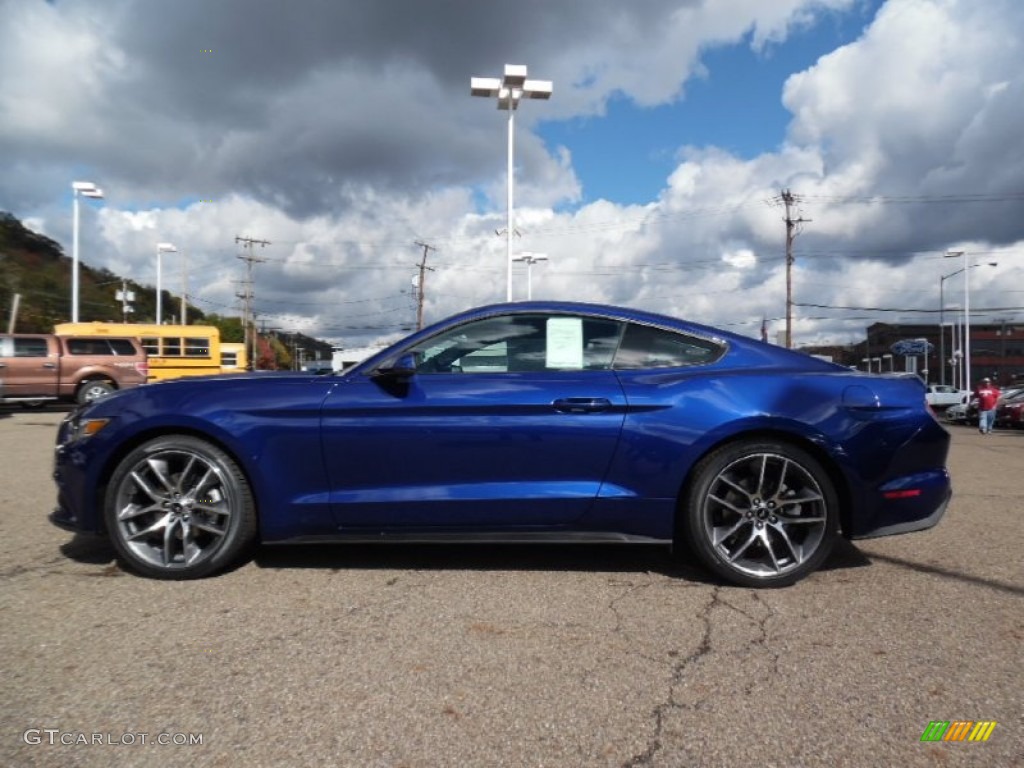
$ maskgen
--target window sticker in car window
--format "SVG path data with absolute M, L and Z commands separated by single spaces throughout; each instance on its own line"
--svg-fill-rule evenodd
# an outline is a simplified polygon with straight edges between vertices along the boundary
M 583 368 L 583 325 L 582 318 L 576 317 L 556 317 L 548 319 L 546 329 L 547 336 L 546 353 L 546 368 L 569 369 L 577 370 Z

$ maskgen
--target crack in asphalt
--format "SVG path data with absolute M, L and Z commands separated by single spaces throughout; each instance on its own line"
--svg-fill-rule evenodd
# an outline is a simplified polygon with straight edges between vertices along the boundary
M 697 648 L 674 665 L 669 683 L 667 699 L 652 710 L 653 732 L 646 749 L 622 764 L 622 768 L 637 768 L 653 766 L 656 755 L 663 749 L 662 735 L 667 714 L 673 710 L 697 709 L 702 701 L 685 702 L 679 701 L 676 696 L 677 690 L 685 681 L 685 676 L 712 651 L 711 633 L 713 626 L 713 612 L 720 607 L 741 615 L 756 628 L 757 635 L 745 644 L 744 654 L 751 648 L 758 648 L 761 654 L 770 656 L 770 666 L 774 675 L 779 675 L 781 654 L 769 645 L 769 633 L 767 625 L 777 614 L 756 590 L 749 593 L 754 603 L 762 609 L 755 612 L 745 609 L 724 598 L 720 587 L 715 587 L 710 599 L 698 616 L 703 625 L 701 640 Z M 744 690 L 745 695 L 750 696 L 761 677 L 748 684 Z
M 734 605 L 723 600 L 723 604 L 745 617 L 757 628 L 759 635 L 748 644 L 752 646 L 759 646 L 762 651 L 762 655 L 770 655 L 772 672 L 777 677 L 780 673 L 780 662 L 781 654 L 770 647 L 767 642 L 768 638 L 767 622 L 773 618 L 775 614 L 774 609 L 764 601 L 759 593 L 755 591 L 750 594 L 755 603 L 763 607 L 765 612 L 763 617 L 758 618 Z M 744 689 L 744 693 L 747 697 L 752 694 L 755 687 L 760 678 L 756 678 L 751 680 Z
M 683 681 L 685 672 L 692 666 L 700 662 L 711 650 L 712 611 L 720 604 L 727 605 L 720 597 L 721 587 L 713 587 L 710 599 L 698 616 L 703 625 L 701 641 L 695 651 L 679 661 L 674 665 L 668 688 L 668 694 L 666 700 L 654 708 L 651 713 L 654 724 L 654 731 L 649 741 L 647 749 L 631 758 L 622 764 L 622 768 L 639 768 L 643 766 L 653 766 L 654 757 L 662 748 L 662 734 L 665 715 L 670 710 L 688 708 L 685 704 L 676 700 L 676 689 Z

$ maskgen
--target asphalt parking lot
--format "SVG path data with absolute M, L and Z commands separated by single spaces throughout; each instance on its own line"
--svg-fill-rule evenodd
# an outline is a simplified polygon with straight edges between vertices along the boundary
M 217 578 L 187 583 L 153 582 L 122 573 L 106 545 L 57 530 L 46 521 L 55 497 L 50 475 L 54 432 L 62 412 L 0 410 L 0 671 L 0 764 L 14 766 L 673 766 L 1024 766 L 1024 492 L 1024 430 L 983 436 L 968 427 L 951 427 L 954 499 L 942 524 L 928 532 L 840 546 L 824 569 L 785 591 L 758 591 L 720 586 L 700 571 L 677 565 L 662 549 L 582 547 L 332 547 L 263 549 L 253 561 Z M 930 721 L 996 721 L 986 742 L 921 742 Z

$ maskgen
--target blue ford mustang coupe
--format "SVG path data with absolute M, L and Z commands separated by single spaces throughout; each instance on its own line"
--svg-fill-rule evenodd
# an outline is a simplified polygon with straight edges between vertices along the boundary
M 631 542 L 677 545 L 723 579 L 736 585 L 775 587 L 793 583 L 821 565 L 839 535 L 854 539 L 927 529 L 942 517 L 952 489 L 945 465 L 950 437 L 927 410 L 924 384 L 914 376 L 863 375 L 815 358 L 708 327 L 635 310 L 574 303 L 529 302 L 491 306 L 464 312 L 408 337 L 347 372 L 321 376 L 259 373 L 163 382 L 113 394 L 69 414 L 59 429 L 56 459 L 58 506 L 50 520 L 64 529 L 108 535 L 124 566 L 146 576 L 180 580 L 211 575 L 243 557 L 253 544 L 341 541 Z

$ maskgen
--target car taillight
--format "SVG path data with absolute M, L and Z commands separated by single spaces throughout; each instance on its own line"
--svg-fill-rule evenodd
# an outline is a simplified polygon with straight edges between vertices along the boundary
M 149 368 L 148 361 L 144 361 L 142 362 L 136 362 L 134 366 L 138 373 L 140 373 L 144 377 L 148 378 Z

